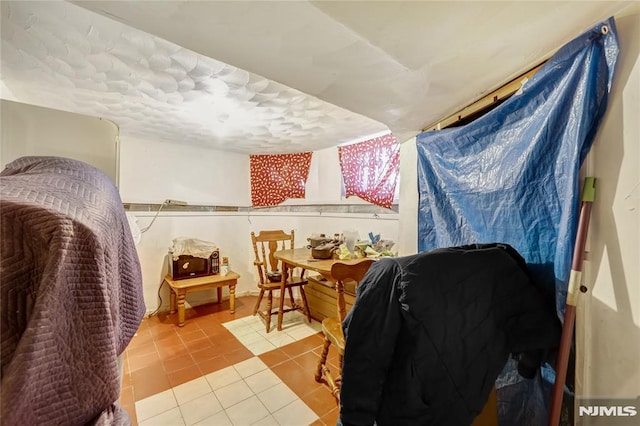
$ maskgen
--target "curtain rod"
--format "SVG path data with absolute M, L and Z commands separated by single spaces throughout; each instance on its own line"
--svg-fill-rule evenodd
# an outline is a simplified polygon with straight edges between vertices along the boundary
M 525 78 L 529 80 L 547 61 L 548 59 L 505 84 L 499 88 L 444 119 L 422 129 L 422 132 L 440 130 L 458 122 L 489 107 L 493 104 L 508 98 L 520 89 Z

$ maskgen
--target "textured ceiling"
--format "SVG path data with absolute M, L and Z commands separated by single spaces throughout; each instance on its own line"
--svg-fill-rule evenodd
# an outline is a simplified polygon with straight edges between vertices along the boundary
M 385 125 L 275 82 L 184 48 L 69 3 L 59 2 L 2 2 L 2 81 L 18 101 L 67 111 L 108 118 L 117 123 L 122 134 L 140 137 L 152 141 L 160 140 L 202 145 L 230 151 L 249 153 L 276 153 L 297 152 L 324 148 L 388 130 Z
M 122 135 L 131 134 L 149 139 L 201 144 L 220 149 L 249 153 L 272 153 L 317 150 L 391 130 L 402 141 L 524 71 L 591 26 L 623 10 L 631 2 L 615 1 L 534 1 L 486 2 L 378 1 L 374 2 L 168 1 L 93 1 L 68 3 L 2 2 L 2 80 L 14 100 L 113 119 L 120 127 Z

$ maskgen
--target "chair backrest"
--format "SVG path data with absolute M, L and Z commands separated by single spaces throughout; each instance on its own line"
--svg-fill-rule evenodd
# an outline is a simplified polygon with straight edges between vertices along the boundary
M 273 255 L 277 250 L 294 249 L 294 240 L 295 234 L 292 229 L 289 235 L 282 230 L 261 230 L 256 236 L 255 232 L 251 232 L 252 243 L 255 257 L 254 264 L 258 268 L 259 284 L 263 285 L 269 282 L 268 275 L 278 271 L 281 273 L 279 262 Z
M 337 304 L 337 309 L 338 317 L 342 322 L 346 315 L 346 309 L 344 295 L 344 281 L 353 280 L 358 285 L 369 269 L 374 260 L 369 258 L 365 258 L 355 263 L 349 263 L 337 262 L 332 265 L 331 272 L 332 277 L 336 280 Z

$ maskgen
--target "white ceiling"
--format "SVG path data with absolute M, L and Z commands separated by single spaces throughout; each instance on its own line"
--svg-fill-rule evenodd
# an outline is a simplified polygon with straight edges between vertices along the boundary
M 589 27 L 623 10 L 629 1 L 509 1 L 438 2 L 426 1 L 304 1 L 282 2 L 258 1 L 160 1 L 14 2 L 2 1 L 2 98 L 111 119 L 119 125 L 121 134 L 147 139 L 197 144 L 240 153 L 287 153 L 316 150 L 392 131 L 401 142 L 428 126 L 530 68 Z

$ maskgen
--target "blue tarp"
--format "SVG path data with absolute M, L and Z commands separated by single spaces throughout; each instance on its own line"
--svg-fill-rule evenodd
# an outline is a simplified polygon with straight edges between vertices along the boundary
M 562 319 L 579 213 L 579 168 L 589 150 L 605 111 L 619 49 L 614 20 L 612 18 L 595 26 L 563 47 L 523 86 L 522 90 L 488 113 L 465 126 L 419 134 L 417 138 L 419 207 L 418 218 L 418 251 L 475 243 L 505 242 L 517 249 L 526 260 L 534 279 L 548 290 L 550 297 L 554 296 L 558 314 Z M 536 386 L 517 377 L 507 368 L 496 384 L 500 387 L 518 384 L 527 388 L 515 399 L 504 393 L 499 405 L 501 425 L 546 424 L 546 411 L 539 397 L 531 394 Z M 520 396 L 532 401 L 521 405 Z

